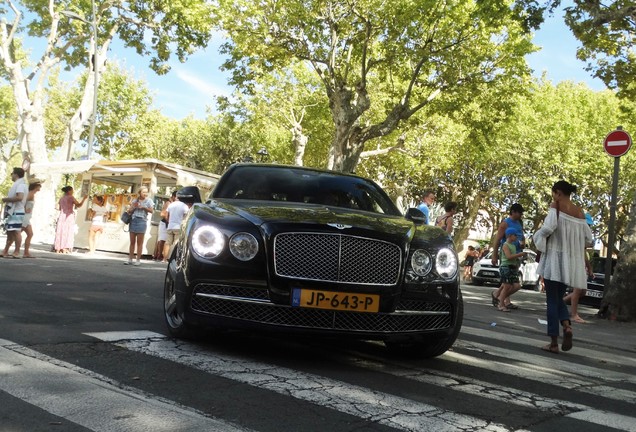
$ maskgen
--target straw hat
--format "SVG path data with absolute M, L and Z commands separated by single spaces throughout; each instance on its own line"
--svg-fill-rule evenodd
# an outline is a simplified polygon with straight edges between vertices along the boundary
M 28 179 L 28 183 L 31 184 L 39 183 L 41 184 L 45 182 L 45 180 L 35 176 L 32 177 Z

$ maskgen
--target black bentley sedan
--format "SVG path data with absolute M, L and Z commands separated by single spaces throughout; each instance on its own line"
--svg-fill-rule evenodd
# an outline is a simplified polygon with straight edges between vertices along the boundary
M 383 341 L 391 349 L 427 357 L 439 356 L 452 346 L 460 331 L 463 315 L 463 306 L 458 277 L 458 259 L 452 241 L 442 229 L 423 224 L 423 213 L 411 208 L 404 217 L 379 185 L 364 178 L 330 171 L 292 166 L 257 164 L 235 164 L 223 175 L 206 203 L 195 204 L 184 222 L 180 238 L 170 257 L 164 287 L 164 315 L 170 335 L 180 338 L 192 337 L 204 331 L 249 328 Z

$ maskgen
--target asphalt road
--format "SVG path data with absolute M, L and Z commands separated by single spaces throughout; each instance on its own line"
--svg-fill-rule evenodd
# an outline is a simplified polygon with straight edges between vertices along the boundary
M 502 314 L 490 305 L 490 287 L 463 286 L 466 314 L 461 335 L 453 349 L 439 358 L 427 361 L 391 357 L 380 343 L 360 341 L 340 341 L 229 332 L 195 343 L 166 339 L 162 313 L 164 265 L 146 260 L 140 267 L 124 266 L 125 257 L 114 253 L 58 255 L 46 251 L 47 246 L 36 246 L 36 259 L 0 259 L 0 431 L 229 431 L 387 431 L 391 430 L 434 431 L 562 431 L 636 430 L 633 406 L 636 402 L 636 325 L 594 319 L 595 310 L 583 307 L 582 314 L 590 323 L 575 326 L 575 347 L 571 352 L 552 355 L 538 349 L 547 342 L 543 296 L 539 292 L 521 291 L 515 298 L 520 310 Z

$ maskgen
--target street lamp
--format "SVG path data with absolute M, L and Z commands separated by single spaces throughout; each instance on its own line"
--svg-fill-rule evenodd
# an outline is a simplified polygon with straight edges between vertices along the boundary
M 97 43 L 97 19 L 95 1 L 91 0 L 92 12 L 92 20 L 88 21 L 83 17 L 76 13 L 71 11 L 61 11 L 62 14 L 70 18 L 79 20 L 91 26 L 92 32 L 92 36 L 93 54 L 92 59 L 89 59 L 89 69 L 92 65 L 92 69 L 94 74 L 94 86 L 93 109 L 92 119 L 90 124 L 87 153 L 87 159 L 91 160 L 97 117 L 97 98 L 99 82 Z

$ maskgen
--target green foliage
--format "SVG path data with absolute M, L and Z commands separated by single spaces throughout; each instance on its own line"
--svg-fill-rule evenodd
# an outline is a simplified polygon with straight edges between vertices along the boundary
M 109 63 L 100 80 L 98 97 L 97 124 L 95 136 L 99 145 L 98 153 L 109 159 L 117 159 L 127 154 L 138 158 L 151 156 L 153 147 L 149 141 L 158 125 L 149 124 L 147 117 L 155 118 L 151 108 L 153 101 L 152 95 L 144 82 L 135 78 L 132 73 L 121 69 L 115 64 Z M 85 130 L 82 136 L 87 141 L 89 131 Z M 83 88 L 86 77 L 85 73 L 80 84 Z
M 511 9 L 508 2 L 477 2 L 462 0 L 441 3 L 434 0 L 414 2 L 407 0 L 388 2 L 376 0 L 336 1 L 285 1 L 264 0 L 259 2 L 220 0 L 219 5 L 219 25 L 231 38 L 222 51 L 231 57 L 224 67 L 233 72 L 232 82 L 251 95 L 259 78 L 274 71 L 283 70 L 296 60 L 307 62 L 315 71 L 329 100 L 334 134 L 330 151 L 337 169 L 352 170 L 367 141 L 388 136 L 415 113 L 442 95 L 437 112 L 444 112 L 454 100 L 456 106 L 478 95 L 485 83 L 495 85 L 499 82 L 525 76 L 528 71 L 523 56 L 534 49 L 519 14 Z
M 93 24 L 97 25 L 99 45 L 111 39 L 115 33 L 128 47 L 135 49 L 138 54 L 149 59 L 149 66 L 160 75 L 170 70 L 168 63 L 173 55 L 182 63 L 194 50 L 207 46 L 211 33 L 211 23 L 209 18 L 213 11 L 212 3 L 202 0 L 160 0 L 128 1 L 118 0 L 96 1 L 96 12 L 94 17 L 90 0 L 58 0 L 52 3 L 56 13 L 53 17 L 49 13 L 49 0 L 21 0 L 13 2 L 24 12 L 24 16 L 33 17 L 25 24 L 31 37 L 48 37 L 53 30 L 52 25 L 54 19 L 59 19 L 56 42 L 53 52 L 53 56 L 62 60 L 69 69 L 86 64 L 89 54 L 87 41 L 90 36 Z
M 9 146 L 13 146 L 17 137 L 16 120 L 17 113 L 11 87 L 7 85 L 2 85 L 0 88 L 0 148 L 5 149 Z
M 577 50 L 577 57 L 587 62 L 587 69 L 604 82 L 609 88 L 618 90 L 619 97 L 632 98 L 636 97 L 636 54 L 634 42 L 636 38 L 636 11 L 633 0 L 615 0 L 602 3 L 597 0 L 584 0 L 576 2 L 574 6 L 566 7 L 565 21 L 572 30 L 577 39 L 582 43 L 582 47 Z

